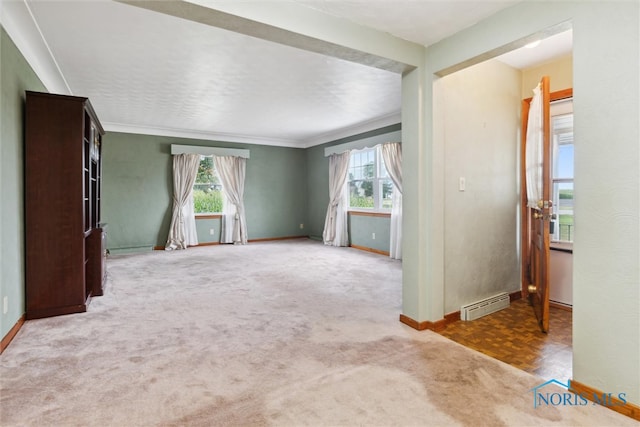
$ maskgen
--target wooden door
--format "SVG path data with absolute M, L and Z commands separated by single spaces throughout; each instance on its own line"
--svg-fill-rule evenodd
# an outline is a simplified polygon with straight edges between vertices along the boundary
M 531 184 L 532 179 L 527 176 L 527 168 L 530 164 L 527 160 L 527 133 L 529 125 L 529 115 L 532 99 L 524 100 L 522 104 L 521 180 L 522 184 L 522 234 L 521 238 L 522 250 L 522 289 L 523 297 L 528 297 L 536 316 L 541 330 L 546 333 L 549 328 L 549 288 L 550 266 L 550 224 L 553 214 L 551 186 L 551 154 L 550 131 L 550 104 L 549 77 L 544 76 L 540 82 L 541 104 L 541 158 L 542 168 L 537 180 L 539 181 L 536 200 L 530 203 L 527 186 Z

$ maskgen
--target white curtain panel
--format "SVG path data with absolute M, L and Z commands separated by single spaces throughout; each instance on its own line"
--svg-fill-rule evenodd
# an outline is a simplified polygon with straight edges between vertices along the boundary
M 197 231 L 196 226 L 194 207 L 193 190 L 189 194 L 187 201 L 184 205 L 182 210 L 183 212 L 183 216 L 185 235 L 185 244 L 188 246 L 194 246 L 198 245 Z
M 245 244 L 248 242 L 245 212 L 243 197 L 244 192 L 246 168 L 246 158 L 231 156 L 214 156 L 215 166 L 221 181 L 223 191 L 225 195 L 225 205 L 223 209 L 223 217 L 221 235 L 221 243 Z
M 236 222 L 236 217 L 237 211 L 236 207 L 233 203 L 227 196 L 225 191 L 223 189 L 223 196 L 224 200 L 223 207 L 221 223 L 220 243 L 234 243 L 234 230 Z
M 323 240 L 325 245 L 340 246 L 348 246 L 347 209 L 348 204 L 347 175 L 349 166 L 350 154 L 349 150 L 339 154 L 333 154 L 329 156 L 329 201 L 323 234 Z
M 525 162 L 527 198 L 527 206 L 531 208 L 537 208 L 537 202 L 542 199 L 543 194 L 542 190 L 543 178 L 543 122 L 542 99 L 540 84 L 533 90 L 534 94 L 530 105 L 525 146 Z
M 392 198 L 392 207 L 390 223 L 390 257 L 396 259 L 402 259 L 402 147 L 401 143 L 386 143 L 381 146 L 382 156 L 388 173 L 395 187 Z
M 200 155 L 196 154 L 179 154 L 173 156 L 173 180 L 174 188 L 172 217 L 167 242 L 165 246 L 165 250 L 186 249 L 188 244 L 186 236 L 191 233 L 195 234 L 195 218 L 188 222 L 185 221 L 185 205 L 191 200 L 192 204 L 192 191 L 200 161 Z M 187 232 L 186 225 L 193 226 L 193 229 Z M 190 213 L 193 217 L 193 206 Z

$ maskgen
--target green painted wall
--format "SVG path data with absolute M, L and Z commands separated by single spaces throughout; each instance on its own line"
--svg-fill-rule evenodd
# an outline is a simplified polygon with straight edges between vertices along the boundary
M 306 150 L 307 172 L 307 191 L 308 199 L 307 218 L 308 224 L 307 229 L 309 237 L 322 240 L 324 225 L 329 199 L 329 162 L 327 157 L 324 157 L 324 148 L 330 144 L 319 145 Z
M 247 162 L 247 172 L 245 188 L 245 198 L 247 222 L 249 239 L 298 236 L 306 236 L 309 232 L 304 228 L 300 230 L 300 224 L 306 227 L 308 197 L 306 190 L 306 158 L 304 150 L 300 149 L 274 147 L 254 145 L 246 145 L 251 151 L 251 157 Z
M 218 218 L 196 218 L 196 228 L 198 240 L 198 244 L 207 243 L 220 242 L 221 220 Z M 213 228 L 213 234 L 210 233 Z
M 369 216 L 349 215 L 349 236 L 351 244 L 382 251 L 389 252 L 390 248 L 390 217 L 375 217 Z
M 250 150 L 250 158 L 247 162 L 245 190 L 244 196 L 249 239 L 256 239 L 307 235 L 307 229 L 300 229 L 300 224 L 305 224 L 307 216 L 306 158 L 304 150 L 299 149 L 187 139 L 182 138 L 116 133 L 107 133 L 103 145 L 103 206 L 102 219 L 109 224 L 107 245 L 111 251 L 132 250 L 149 250 L 155 246 L 165 246 L 171 218 L 172 174 L 171 144 L 244 148 Z M 199 238 L 204 242 L 212 241 L 209 230 L 214 227 L 214 234 L 219 237 L 219 219 L 210 224 L 204 219 L 205 223 L 197 225 Z
M 1 90 L 0 121 L 0 193 L 2 197 L 0 213 L 0 283 L 0 307 L 5 296 L 8 301 L 8 311 L 5 315 L 0 309 L 0 338 L 5 336 L 25 312 L 24 251 L 24 215 L 23 202 L 24 182 L 23 155 L 25 90 L 46 91 L 44 86 L 26 61 L 4 29 L 0 27 L 0 86 Z
M 103 139 L 102 221 L 108 223 L 107 246 L 112 251 L 142 248 L 152 250 L 154 246 L 165 245 L 171 216 L 170 208 L 172 183 L 170 146 L 171 142 L 169 138 L 113 133 L 107 133 Z
M 368 132 L 333 141 L 328 143 L 310 148 L 306 150 L 307 164 L 308 222 L 308 234 L 313 238 L 322 239 L 325 218 L 329 200 L 329 163 L 328 158 L 324 156 L 324 148 L 332 146 L 400 130 L 402 125 L 396 124 Z M 350 240 L 352 235 L 357 239 L 352 243 L 389 252 L 389 219 L 386 219 L 386 237 L 382 239 L 378 237 L 379 230 L 385 229 L 384 221 L 362 221 L 358 218 L 350 225 Z M 375 247 L 365 243 L 367 234 L 370 241 L 372 232 L 376 233 Z

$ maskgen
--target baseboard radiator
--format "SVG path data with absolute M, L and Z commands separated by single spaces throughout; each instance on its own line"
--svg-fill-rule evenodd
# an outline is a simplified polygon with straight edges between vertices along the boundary
M 462 305 L 460 313 L 460 319 L 464 321 L 470 321 L 495 312 L 510 306 L 510 299 L 509 294 L 505 292 L 468 305 Z

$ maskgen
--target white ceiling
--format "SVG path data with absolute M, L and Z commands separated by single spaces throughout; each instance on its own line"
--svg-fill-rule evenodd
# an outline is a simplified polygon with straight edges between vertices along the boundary
M 297 2 L 332 15 L 348 19 L 358 24 L 378 29 L 406 40 L 426 46 L 437 42 L 463 29 L 471 26 L 505 8 L 517 3 L 522 0 L 350 0 L 346 1 L 334 0 L 296 0 Z
M 517 69 L 525 69 L 548 62 L 555 59 L 569 55 L 572 51 L 573 41 L 573 33 L 571 29 L 551 36 L 540 41 L 540 43 L 532 47 L 523 47 L 502 55 L 496 58 L 500 61 Z
M 307 147 L 361 131 L 400 122 L 401 78 L 399 74 L 271 42 L 117 2 L 107 1 L 63 1 L 25 0 L 70 93 L 89 97 L 107 130 L 201 138 L 285 146 Z M 433 43 L 481 20 L 517 1 L 461 1 L 379 0 L 337 1 L 297 0 L 299 4 L 424 45 Z M 521 68 L 532 65 L 521 57 L 508 59 L 515 66 Z

